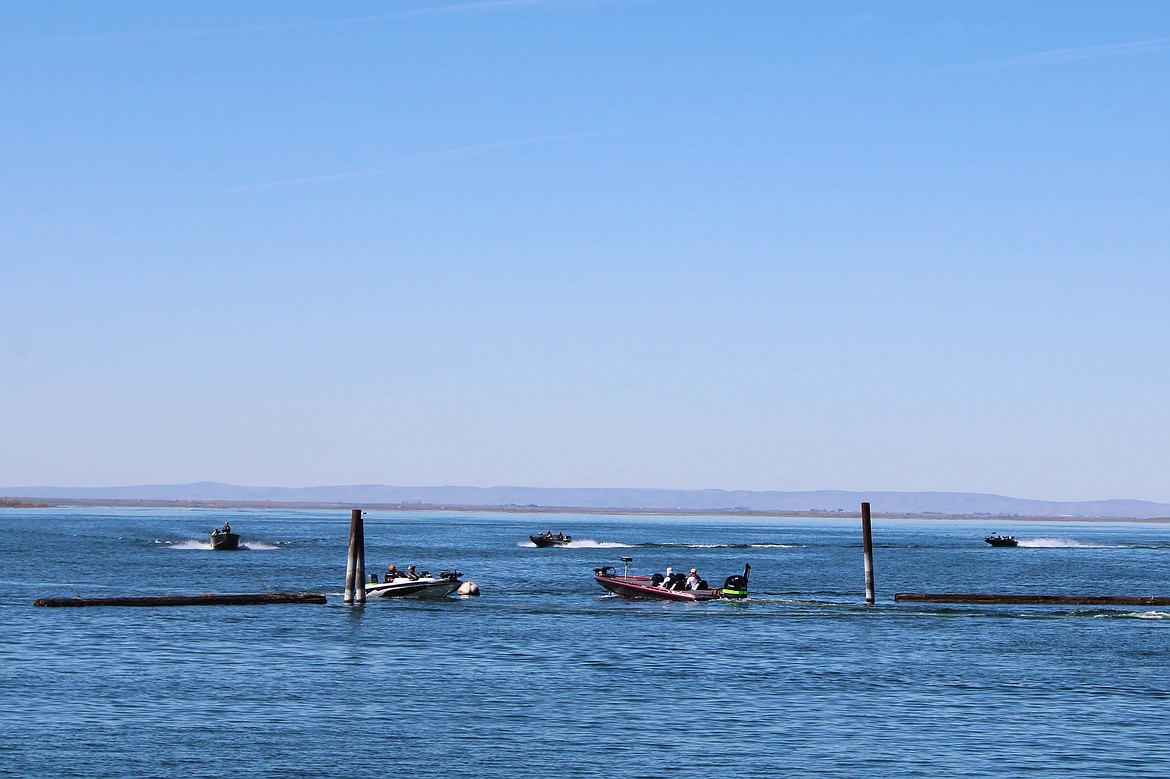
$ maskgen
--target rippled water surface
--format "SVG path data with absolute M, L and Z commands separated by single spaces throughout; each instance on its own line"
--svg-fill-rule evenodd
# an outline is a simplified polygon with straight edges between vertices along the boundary
M 284 777 L 666 777 L 939 777 L 1164 777 L 1170 774 L 1169 608 L 935 606 L 893 603 L 894 592 L 976 592 L 1170 596 L 1170 526 L 1135 524 L 874 520 L 878 604 L 865 606 L 859 521 L 822 518 L 785 519 L 369 512 L 365 518 L 368 571 L 412 563 L 433 571 L 456 568 L 481 586 L 483 597 L 442 601 L 377 601 L 356 609 L 342 604 L 349 512 L 80 509 L 0 509 L 0 775 L 58 777 L 229 776 Z M 751 564 L 751 599 L 700 604 L 630 602 L 608 595 L 593 582 L 591 569 L 631 555 L 635 572 L 696 566 L 713 584 Z M 52 609 L 31 606 L 40 597 L 266 592 L 329 592 L 329 605 Z M 207 534 L 227 518 L 249 548 L 235 553 L 209 551 Z M 526 535 L 548 528 L 575 536 L 569 548 L 534 549 Z M 1021 547 L 992 550 L 981 538 L 994 530 L 1015 534 Z

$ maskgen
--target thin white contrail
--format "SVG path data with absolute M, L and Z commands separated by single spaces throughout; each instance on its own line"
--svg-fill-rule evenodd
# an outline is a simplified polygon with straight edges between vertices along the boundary
M 231 187 L 216 191 L 211 194 L 224 194 L 281 188 L 332 181 L 383 176 L 408 168 L 419 167 L 457 157 L 471 155 L 503 148 L 555 142 L 608 135 L 627 131 L 627 129 L 537 136 L 477 144 L 405 156 L 379 166 L 344 172 L 286 179 Z
M 10 44 L 52 44 L 129 42 L 313 29 L 402 21 L 433 16 L 516 11 L 529 9 L 642 3 L 648 0 L 476 0 L 450 5 L 434 6 L 374 15 L 282 23 L 196 28 L 184 28 L 52 36 L 9 41 Z
M 991 61 L 971 66 L 972 69 L 1005 69 L 1063 64 L 1080 61 L 1112 57 L 1116 57 L 1170 50 L 1170 38 L 1161 38 L 1127 43 L 1068 48 L 1043 52 Z

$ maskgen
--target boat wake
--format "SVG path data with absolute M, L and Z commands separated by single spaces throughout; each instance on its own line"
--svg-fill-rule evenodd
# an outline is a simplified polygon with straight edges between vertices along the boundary
M 153 542 L 170 550 L 191 551 L 213 551 L 210 542 L 196 540 L 170 541 L 157 540 Z M 271 551 L 278 550 L 281 546 L 257 541 L 244 541 L 239 546 L 239 550 L 264 551 Z
M 801 545 L 795 544 L 767 543 L 710 544 L 663 543 L 647 543 L 635 545 L 640 548 L 717 549 L 739 549 L 762 548 L 796 548 Z
M 553 547 L 546 548 L 630 548 L 636 545 L 619 542 L 612 542 L 598 541 L 590 539 L 582 539 L 580 540 L 573 540 L 566 544 L 559 544 Z M 517 543 L 517 546 L 527 548 L 537 548 L 535 544 L 530 541 Z
M 171 542 L 165 541 L 156 541 L 156 543 L 163 545 L 172 550 L 189 550 L 210 551 L 213 549 L 208 541 L 186 540 L 184 541 Z
M 1018 546 L 1022 547 L 1039 548 L 1119 548 L 1113 545 L 1086 543 L 1070 539 L 1050 538 L 1035 538 L 1037 539 L 1020 540 Z
M 551 548 L 624 548 L 647 549 L 737 549 L 770 548 L 778 549 L 797 548 L 801 544 L 761 543 L 715 544 L 661 543 L 632 543 L 599 541 L 591 539 L 580 539 Z M 517 546 L 525 548 L 537 548 L 533 542 L 518 542 Z

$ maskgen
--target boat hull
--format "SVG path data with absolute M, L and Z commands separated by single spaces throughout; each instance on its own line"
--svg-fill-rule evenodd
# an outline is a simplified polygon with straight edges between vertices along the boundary
M 610 592 L 629 599 L 645 599 L 692 602 L 710 601 L 724 597 L 722 591 L 717 589 L 697 590 L 671 590 L 658 586 L 654 586 L 648 577 L 594 574 L 598 584 Z
M 1014 547 L 1018 546 L 1018 542 L 1016 539 L 1008 537 L 985 537 L 985 542 L 994 547 Z
M 545 548 L 557 546 L 566 546 L 571 542 L 571 538 L 566 537 L 562 539 L 539 536 L 530 536 L 531 541 L 537 548 Z
M 372 582 L 365 585 L 366 594 L 370 597 L 393 598 L 407 598 L 438 599 L 447 597 L 463 583 L 457 579 L 443 578 L 426 578 L 418 580 L 395 579 L 390 582 Z
M 240 535 L 233 533 L 221 533 L 223 532 L 210 535 L 210 543 L 213 550 L 239 550 Z

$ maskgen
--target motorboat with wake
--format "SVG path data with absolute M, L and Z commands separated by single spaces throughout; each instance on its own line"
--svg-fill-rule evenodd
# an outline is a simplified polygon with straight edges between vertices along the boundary
M 994 547 L 1014 547 L 1018 546 L 1018 541 L 1014 536 L 1008 535 L 1001 535 L 997 533 L 985 537 L 984 541 Z
M 529 538 L 534 545 L 539 548 L 545 548 L 557 546 L 566 546 L 572 541 L 572 537 L 561 533 L 554 535 L 549 531 L 544 534 L 530 535 Z
M 594 569 L 595 581 L 605 589 L 620 596 L 632 599 L 650 599 L 680 601 L 708 601 L 718 599 L 741 599 L 747 597 L 750 564 L 745 564 L 743 574 L 727 577 L 722 588 L 710 588 L 705 581 L 699 581 L 697 589 L 686 589 L 684 574 L 672 574 L 669 578 L 657 573 L 650 577 L 629 575 L 630 557 L 621 557 L 625 571 L 619 575 L 612 565 Z
M 223 527 L 214 529 L 210 537 L 210 543 L 212 550 L 238 550 L 239 546 L 240 538 L 239 534 L 231 532 L 230 526 L 226 521 Z
M 376 574 L 371 574 L 371 581 L 365 584 L 366 596 L 387 598 L 398 597 L 410 597 L 432 599 L 444 598 L 459 588 L 462 583 L 458 578 L 462 575 L 456 571 L 442 572 L 436 577 L 425 571 L 413 578 L 402 574 L 391 577 L 379 582 Z

